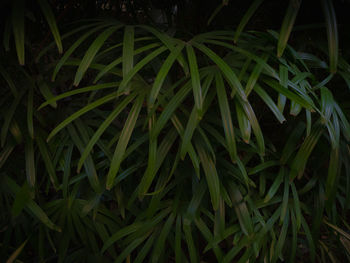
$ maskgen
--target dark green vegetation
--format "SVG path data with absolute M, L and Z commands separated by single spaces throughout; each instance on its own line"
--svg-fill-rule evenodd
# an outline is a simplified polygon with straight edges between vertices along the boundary
M 346 262 L 350 260 L 350 99 L 349 30 L 347 10 L 350 4 L 343 1 L 322 0 L 314 6 L 309 6 L 312 1 L 242 1 L 207 2 L 201 1 L 107 1 L 85 1 L 13 0 L 2 3 L 1 27 L 2 39 L 0 67 L 0 121 L 1 125 L 0 174 L 0 262 L 306 262 Z M 315 19 L 310 18 L 308 12 L 316 13 Z

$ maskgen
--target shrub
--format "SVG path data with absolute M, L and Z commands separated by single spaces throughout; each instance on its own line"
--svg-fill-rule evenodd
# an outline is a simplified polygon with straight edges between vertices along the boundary
M 123 22 L 108 18 L 104 10 L 102 18 L 90 17 L 63 27 L 64 34 L 60 36 L 54 14 L 61 7 L 42 0 L 31 6 L 19 0 L 13 2 L 11 12 L 4 19 L 4 46 L 0 68 L 2 88 L 1 93 L 1 150 L 0 155 L 1 179 L 1 257 L 11 262 L 84 262 L 276 262 L 345 262 L 350 252 L 349 216 L 350 190 L 350 134 L 348 92 L 350 81 L 350 67 L 345 56 L 339 55 L 336 17 L 332 1 L 323 0 L 328 41 L 314 42 L 304 48 L 295 38 L 295 46 L 287 45 L 300 5 L 300 1 L 290 1 L 280 30 L 244 31 L 246 25 L 263 1 L 254 1 L 234 30 L 205 30 L 190 37 L 180 32 L 174 35 L 146 23 Z M 35 26 L 47 29 L 54 39 L 53 43 L 47 44 Z M 208 19 L 211 24 L 228 3 L 224 1 Z M 135 11 L 136 2 L 121 7 L 125 13 Z M 63 54 L 58 56 L 54 45 Z

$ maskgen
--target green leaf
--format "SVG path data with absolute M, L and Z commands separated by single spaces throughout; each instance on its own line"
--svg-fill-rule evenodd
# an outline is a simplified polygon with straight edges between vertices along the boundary
M 110 168 L 107 175 L 106 187 L 107 191 L 111 189 L 114 183 L 114 179 L 117 174 L 120 167 L 121 161 L 123 160 L 123 156 L 125 152 L 126 148 L 131 136 L 141 109 L 144 99 L 144 93 L 138 96 L 133 106 L 126 121 L 119 139 L 112 159 Z
M 229 0 L 223 0 L 221 4 L 217 6 L 215 10 L 212 13 L 207 22 L 208 27 L 209 26 L 213 20 L 221 10 L 223 7 L 227 5 Z
M 234 162 L 237 158 L 237 153 L 235 137 L 234 130 L 231 117 L 231 111 L 229 106 L 224 84 L 221 74 L 217 73 L 219 74 L 216 74 L 216 87 L 217 93 L 220 109 L 222 122 L 224 130 L 229 153 L 232 161 Z
M 262 162 L 262 163 L 249 170 L 249 173 L 247 174 L 252 175 L 258 173 L 270 167 L 276 166 L 280 165 L 279 161 L 275 161 L 271 160 L 271 161 Z
M 105 103 L 114 99 L 118 96 L 118 92 L 113 92 L 89 104 L 76 112 L 62 122 L 55 128 L 52 130 L 47 139 L 47 141 L 48 141 L 60 131 L 69 124 L 73 121 L 80 117 L 80 116 L 97 107 Z
M 299 230 L 301 225 L 302 216 L 300 207 L 300 203 L 298 193 L 295 186 L 294 181 L 293 183 L 292 181 L 291 186 L 293 197 L 294 205 L 294 209 L 296 217 L 296 226 L 297 230 Z
M 198 111 L 194 108 L 193 108 L 187 123 L 184 134 L 183 133 L 182 141 L 180 149 L 180 153 L 181 159 L 184 159 L 190 145 L 191 140 L 194 132 L 198 125 L 200 120 L 198 115 Z M 209 74 L 205 79 L 202 86 L 203 95 L 205 96 L 207 93 L 213 80 L 214 76 L 213 74 Z M 211 104 L 211 102 L 215 95 L 214 91 L 212 96 L 207 96 L 205 99 L 205 105 L 203 113 L 204 114 L 205 112 Z
M 27 108 L 27 124 L 29 136 L 33 139 L 34 139 L 34 134 L 33 117 L 33 102 L 34 92 L 34 88 L 31 84 L 29 87 L 28 95 Z
M 281 86 L 282 86 L 287 89 L 288 87 L 288 69 L 286 66 L 282 65 L 280 65 L 279 68 L 279 72 L 280 82 Z M 283 94 L 279 94 L 278 99 L 278 108 L 283 115 L 284 108 L 286 103 L 286 98 Z
M 328 42 L 328 48 L 330 63 L 330 71 L 332 74 L 336 73 L 338 64 L 338 51 L 339 47 L 338 38 L 338 31 L 337 27 L 336 14 L 333 6 L 333 2 L 330 0 L 323 0 L 322 3 L 323 11 L 325 16 Z
M 283 123 L 285 120 L 286 122 L 285 118 L 280 110 L 271 98 L 264 89 L 262 89 L 259 85 L 255 85 L 254 90 L 260 97 L 270 109 L 280 123 Z
M 316 250 L 314 240 L 313 240 L 311 232 L 309 227 L 303 216 L 301 216 L 301 223 L 303 227 L 308 243 L 309 247 L 310 254 L 310 258 L 311 262 L 315 262 L 316 256 Z
M 278 190 L 280 186 L 281 182 L 282 183 L 285 176 L 285 169 L 282 167 L 279 172 L 279 173 L 275 179 L 274 177 L 273 183 L 270 188 L 264 200 L 265 203 L 269 202 L 274 196 Z
M 280 94 L 282 94 L 289 99 L 294 102 L 309 110 L 314 110 L 315 106 L 313 104 L 312 100 L 307 96 L 301 96 L 301 94 L 296 94 L 293 92 L 283 87 L 277 82 L 272 80 L 266 80 L 268 79 L 264 80 L 265 83 L 274 89 Z
M 85 147 L 84 151 L 81 156 L 79 160 L 77 169 L 78 173 L 79 173 L 82 166 L 87 157 L 90 153 L 96 143 L 100 138 L 104 131 L 109 127 L 113 120 L 117 119 L 116 118 L 125 108 L 136 96 L 138 94 L 135 92 L 125 97 L 125 99 L 124 100 L 117 104 L 117 105 L 114 110 L 113 110 L 99 127 L 98 129 L 91 138 L 89 142 Z
M 6 263 L 11 263 L 15 262 L 16 259 L 22 251 L 28 241 L 28 239 L 26 239 L 11 255 L 7 260 Z
M 37 0 L 39 5 L 46 20 L 50 28 L 52 34 L 56 43 L 56 45 L 60 54 L 63 52 L 63 49 L 60 35 L 56 22 L 54 15 L 50 6 L 46 0 Z
M 120 91 L 125 88 L 126 85 L 139 70 L 149 63 L 152 59 L 156 57 L 167 49 L 166 47 L 162 46 L 152 52 L 144 58 L 134 66 L 131 69 L 126 76 L 123 76 L 123 79 L 120 87 Z M 105 74 L 109 72 L 114 68 L 121 63 L 122 63 L 123 57 L 119 57 L 107 65 L 103 68 L 101 70 L 96 77 L 95 76 L 94 83 L 95 83 L 102 78 Z M 157 43 L 151 43 L 153 44 L 146 45 L 139 48 L 134 51 L 134 55 L 137 55 L 154 48 L 159 46 L 161 44 Z
M 181 227 L 181 221 L 182 223 L 181 217 L 179 214 L 176 219 L 175 234 L 174 251 L 175 249 L 175 261 L 176 263 L 180 263 L 184 261 L 182 261 L 182 257 L 181 238 L 182 240 L 181 235 L 182 234 Z
M 117 26 L 112 26 L 107 29 L 104 31 L 95 39 L 86 52 L 79 66 L 75 76 L 74 83 L 75 86 L 78 86 L 85 73 L 89 67 L 97 53 L 109 36 L 111 35 L 117 30 L 122 27 L 119 25 Z
M 345 231 L 333 224 L 332 224 L 325 219 L 323 219 L 323 222 L 327 225 L 329 226 L 336 231 L 341 235 L 346 238 L 350 241 L 350 234 L 349 234 Z
M 254 2 L 250 5 L 248 9 L 245 13 L 243 17 L 240 21 L 239 25 L 237 26 L 236 31 L 234 37 L 234 42 L 237 43 L 237 41 L 241 33 L 251 18 L 259 7 L 263 1 L 264 0 L 254 0 Z
M 123 228 L 122 228 L 115 233 L 106 241 L 105 241 L 103 246 L 101 250 L 101 253 L 103 253 L 112 245 L 120 239 L 135 232 L 140 229 L 143 225 L 143 223 L 141 222 L 136 222 L 134 223 L 129 225 Z
M 222 41 L 212 40 L 209 39 L 204 41 L 207 43 L 222 46 L 232 50 L 232 51 L 237 52 L 245 56 L 249 59 L 254 60 L 257 64 L 261 65 L 266 72 L 264 72 L 276 79 L 279 79 L 278 75 L 272 67 L 268 65 L 264 59 L 266 59 L 266 57 L 261 58 L 253 53 L 246 50 L 233 45 Z M 229 83 L 233 86 L 235 85 L 228 76 L 225 75 Z M 233 92 L 237 91 L 235 88 Z M 230 76 L 233 78 L 236 76 Z M 243 96 L 242 98 L 244 100 L 245 100 Z M 219 63 L 218 66 L 220 67 Z
M 200 169 L 198 157 L 195 151 L 191 142 L 189 142 L 188 151 L 190 157 L 196 174 L 199 179 L 199 171 Z M 174 126 L 178 132 L 181 138 L 183 138 L 184 129 L 182 124 L 178 118 L 174 115 L 171 120 Z
M 20 66 L 25 64 L 25 4 L 26 0 L 14 0 L 12 3 L 12 21 L 13 31 L 17 55 Z
M 125 258 L 129 256 L 132 252 L 133 251 L 149 236 L 150 232 L 140 237 L 135 239 L 120 253 L 118 257 L 115 261 L 115 263 L 119 263 L 124 262 Z
M 201 51 L 207 56 L 219 67 L 226 79 L 232 86 L 235 92 L 237 92 L 240 97 L 243 101 L 247 101 L 247 98 L 244 90 L 239 80 L 234 72 L 229 65 L 214 52 L 213 51 L 202 44 L 195 42 L 193 42 L 193 46 L 194 46 Z
M 291 31 L 292 31 L 295 20 L 298 13 L 301 2 L 301 0 L 290 0 L 289 3 L 286 14 L 283 21 L 278 41 L 277 54 L 278 57 L 281 57 L 287 44 Z
M 129 72 L 125 77 L 124 75 L 122 82 L 120 83 L 119 92 L 123 92 L 128 84 L 132 79 L 142 68 L 150 63 L 154 58 L 158 56 L 162 53 L 167 50 L 166 47 L 162 46 L 163 47 L 160 47 L 149 54 L 136 64 Z
M 297 144 L 301 137 L 305 129 L 305 125 L 303 122 L 299 122 L 294 129 L 290 134 L 288 139 L 282 151 L 281 157 L 280 161 L 282 165 L 286 164 L 288 160 L 293 153 L 297 148 Z
M 123 62 L 122 66 L 123 74 L 123 80 L 132 69 L 134 64 L 134 27 L 132 26 L 126 26 L 124 30 L 123 50 L 123 58 L 122 56 Z M 129 89 L 125 92 L 129 93 Z
M 250 75 L 246 85 L 245 92 L 247 95 L 248 96 L 256 85 L 259 78 L 261 74 L 263 67 L 264 67 L 262 63 L 257 63 L 254 68 L 251 74 Z M 264 56 L 263 59 L 264 62 L 268 61 L 267 60 L 267 56 Z M 247 59 L 250 60 L 252 59 Z
M 26 141 L 25 147 L 25 151 L 26 169 L 26 175 L 29 186 L 34 187 L 36 179 L 35 164 L 34 156 L 34 152 L 33 139 L 29 138 Z
M 57 104 L 54 100 L 54 96 L 51 90 L 51 89 L 44 80 L 39 80 L 38 83 L 39 88 L 41 93 L 46 100 L 48 101 L 52 101 L 53 102 L 49 103 L 51 107 L 56 108 L 57 108 Z
M 165 79 L 167 76 L 170 69 L 173 65 L 176 59 L 177 59 L 181 52 L 184 47 L 184 43 L 179 43 L 174 50 L 172 50 L 167 58 L 159 70 L 155 80 L 152 87 L 148 100 L 149 107 L 151 108 L 153 107 L 159 92 Z
M 328 170 L 328 173 L 325 190 L 327 202 L 330 204 L 332 204 L 334 200 L 337 187 L 336 181 L 337 181 L 339 166 L 340 159 L 339 152 L 339 148 L 334 148 L 330 153 L 330 158 Z
M 62 185 L 63 197 L 66 198 L 68 194 L 69 180 L 71 169 L 71 163 L 73 148 L 73 143 L 69 145 L 69 146 L 65 153 L 64 157 L 63 178 Z
M 153 250 L 151 262 L 159 262 L 159 258 L 160 258 L 162 253 L 164 253 L 164 247 L 166 243 L 166 240 L 168 236 L 172 226 L 175 219 L 175 214 L 173 213 L 171 213 L 169 217 L 165 223 L 156 243 Z
M 143 247 L 138 253 L 137 256 L 133 262 L 136 263 L 140 263 L 144 262 L 144 260 L 147 255 L 149 251 L 152 247 L 154 242 L 155 236 L 156 238 L 156 233 L 153 233 L 149 238 Z
M 51 182 L 56 189 L 58 188 L 58 180 L 56 174 L 55 168 L 52 161 L 51 155 L 44 139 L 44 137 L 42 133 L 41 132 L 36 136 L 35 140 L 36 139 L 38 147 L 45 164 L 46 170 L 49 175 Z
M 186 220 L 190 221 L 190 222 L 194 220 L 195 218 L 196 213 L 199 208 L 203 198 L 208 188 L 207 187 L 204 180 L 201 180 L 194 190 L 193 191 L 192 198 L 188 205 L 186 213 Z
M 46 214 L 39 205 L 32 200 L 29 200 L 26 206 L 30 212 L 49 228 L 56 231 L 61 232 L 61 231 L 60 227 L 56 226 L 48 217 Z M 20 187 L 10 178 L 6 176 L 5 179 L 6 184 L 9 188 L 11 192 L 12 192 L 16 195 L 20 190 Z
M 309 136 L 305 139 L 298 152 L 291 165 L 290 180 L 293 181 L 296 177 L 301 178 L 304 172 L 307 161 L 312 151 L 316 145 L 319 139 L 323 132 L 323 128 L 322 126 L 318 124 L 319 125 L 315 125 Z
M 0 153 L 0 168 L 2 168 L 2 167 L 5 163 L 8 158 L 12 152 L 14 150 L 15 146 L 14 144 L 6 144 L 3 148 L 1 152 Z
M 232 202 L 234 206 L 237 217 L 243 233 L 248 236 L 252 234 L 253 232 L 253 225 L 251 217 L 248 208 L 238 187 L 233 181 L 229 181 L 229 188 L 228 190 L 231 197 Z
M 9 127 L 13 119 L 13 117 L 17 108 L 17 107 L 21 100 L 24 94 L 23 90 L 13 101 L 11 105 L 3 117 L 4 118 L 4 122 L 1 128 L 1 147 L 4 147 L 6 140 L 7 135 Z
M 185 238 L 187 245 L 190 257 L 190 259 L 191 263 L 197 263 L 198 261 L 197 250 L 194 242 L 190 223 L 186 221 L 186 218 L 184 218 L 183 221 L 183 229 L 185 236 Z
M 282 200 L 281 209 L 280 224 L 282 223 L 287 215 L 286 215 L 288 210 L 289 196 L 289 179 L 286 175 L 284 181 L 284 191 Z
M 278 258 L 282 252 L 283 247 L 285 244 L 287 234 L 289 223 L 289 214 L 287 210 L 287 213 L 285 217 L 284 218 L 282 227 L 279 238 L 278 239 L 275 250 L 272 260 L 272 262 L 277 262 Z
M 72 90 L 51 98 L 49 99 L 47 98 L 48 100 L 42 104 L 40 106 L 38 109 L 39 110 L 48 105 L 50 105 L 49 104 L 54 106 L 56 104 L 55 102 L 64 98 L 79 94 L 91 91 L 96 91 L 108 88 L 113 88 L 118 87 L 119 83 L 120 82 L 110 82 L 112 83 L 107 83 L 99 84 L 82 88 Z
M 203 101 L 202 90 L 200 80 L 199 71 L 197 62 L 196 55 L 191 45 L 187 44 L 186 47 L 187 54 L 190 68 L 191 79 L 192 81 L 193 94 L 195 102 L 196 107 L 198 111 L 199 118 L 201 118 L 202 114 Z
M 344 136 L 347 140 L 348 141 L 350 141 L 350 124 L 347 118 L 342 110 L 337 103 L 334 103 L 334 107 L 341 121 L 341 124 L 343 132 L 342 132 Z
M 3 78 L 6 82 L 12 93 L 14 97 L 18 97 L 18 92 L 16 87 L 12 79 L 8 73 L 2 65 L 0 65 L 0 73 Z
M 52 81 L 55 81 L 57 75 L 62 66 L 65 64 L 68 59 L 79 46 L 90 36 L 97 31 L 107 26 L 108 25 L 103 24 L 95 27 L 87 32 L 74 42 L 72 46 L 65 52 L 63 56 L 57 63 L 54 70 L 53 74 L 51 78 Z
M 263 134 L 260 128 L 260 126 L 252 107 L 248 102 L 240 101 L 239 101 L 248 119 L 253 130 L 253 132 L 257 140 L 258 145 L 259 149 L 259 154 L 262 156 L 266 155 L 265 154 L 265 146 Z
M 295 262 L 296 251 L 297 247 L 297 231 L 298 233 L 296 218 L 293 210 L 290 210 L 291 216 L 292 233 L 292 237 L 290 253 L 289 261 L 287 262 Z
M 182 41 L 176 40 L 178 39 L 171 38 L 168 34 L 164 34 L 164 33 L 152 27 L 144 25 L 139 25 L 139 27 L 151 33 L 158 38 L 161 42 L 165 44 L 168 49 L 173 53 L 179 46 L 175 44 L 183 44 Z M 178 54 L 180 55 L 176 58 L 179 64 L 180 64 L 184 71 L 186 76 L 188 76 L 189 70 L 188 71 L 188 66 L 183 55 L 184 54 Z
M 139 185 L 139 194 L 142 199 L 141 195 L 145 195 L 147 192 L 156 174 L 156 170 L 157 154 L 157 139 L 153 138 L 151 138 L 149 142 L 149 146 L 148 161 L 147 168 L 145 173 L 141 180 L 140 184 Z
M 218 209 L 220 198 L 220 185 L 219 180 L 214 161 L 202 144 L 202 143 L 197 140 L 196 141 L 196 146 L 201 163 L 205 174 L 211 198 L 212 205 L 214 210 Z
M 99 193 L 101 190 L 100 182 L 99 181 L 93 160 L 90 155 L 84 164 L 85 170 L 89 180 L 90 184 L 94 190 L 95 192 Z M 82 153 L 83 152 L 85 143 L 83 142 L 81 137 L 78 134 L 75 128 L 72 124 L 71 124 L 67 126 L 67 127 L 69 134 L 76 147 L 79 149 L 80 153 Z
M 250 123 L 243 110 L 239 103 L 235 103 L 236 108 L 237 118 L 243 141 L 248 144 L 250 140 L 251 132 L 251 127 Z
M 15 197 L 12 207 L 11 212 L 12 216 L 15 218 L 19 215 L 26 206 L 31 199 L 32 201 L 31 193 L 30 195 L 31 190 L 28 184 L 25 182 L 16 194 Z
M 150 133 L 152 133 L 150 135 L 152 139 L 156 138 L 160 133 L 166 124 L 167 122 L 172 116 L 174 112 L 179 106 L 187 96 L 191 89 L 190 82 L 187 82 L 186 84 L 182 86 L 180 90 L 175 94 L 167 104 L 163 111 L 162 112 Z
M 4 28 L 3 41 L 3 45 L 6 52 L 8 52 L 10 49 L 10 45 L 11 29 L 11 21 L 13 21 L 9 18 L 11 17 L 7 18 L 5 24 Z

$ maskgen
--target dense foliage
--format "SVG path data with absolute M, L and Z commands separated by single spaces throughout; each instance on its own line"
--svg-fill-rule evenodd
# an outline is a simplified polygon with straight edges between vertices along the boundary
M 342 10 L 350 5 L 341 1 L 321 0 L 316 21 L 307 21 L 303 1 L 293 0 L 281 5 L 279 1 L 254 0 L 241 3 L 225 0 L 221 3 L 197 1 L 86 1 L 13 0 L 3 2 L 1 25 L 3 45 L 0 51 L 0 121 L 1 125 L 0 172 L 0 258 L 8 262 L 336 262 L 350 261 L 350 106 L 349 102 L 350 76 L 349 54 L 346 48 L 348 32 Z

